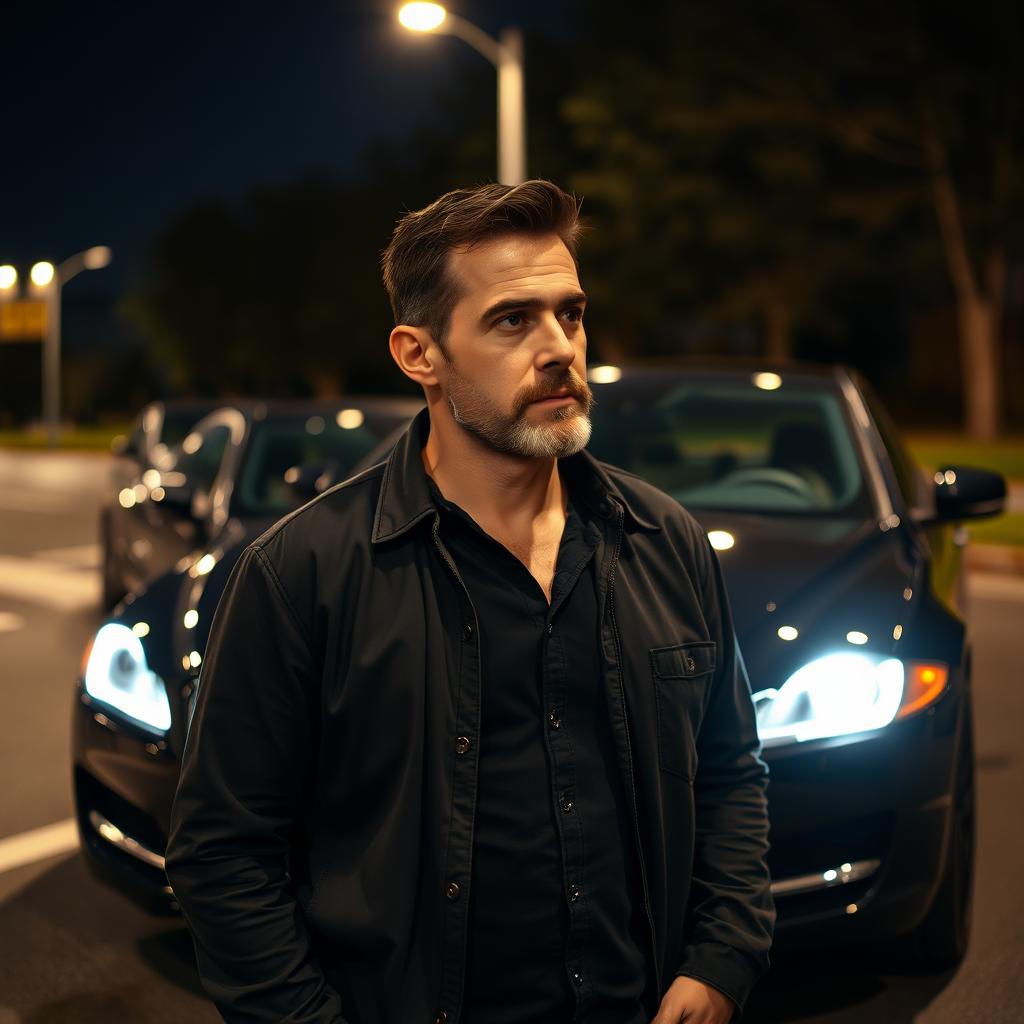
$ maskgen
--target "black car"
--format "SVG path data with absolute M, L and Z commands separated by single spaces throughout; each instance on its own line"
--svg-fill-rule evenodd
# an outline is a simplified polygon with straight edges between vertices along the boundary
M 149 553 L 145 543 L 134 543 L 139 539 L 132 528 L 132 518 L 125 512 L 140 503 L 138 499 L 150 492 L 146 482 L 170 467 L 175 458 L 175 451 L 194 425 L 205 415 L 223 403 L 220 399 L 173 399 L 149 402 L 136 416 L 125 435 L 118 435 L 112 438 L 108 496 L 99 511 L 98 532 L 102 555 L 102 609 L 108 610 L 124 597 L 127 592 L 163 570 L 158 566 L 150 564 Z
M 107 608 L 168 570 L 199 547 L 209 546 L 230 518 L 277 518 L 316 493 L 313 485 L 322 473 L 346 475 L 355 461 L 365 455 L 367 443 L 380 437 L 422 403 L 388 398 L 355 398 L 351 400 L 295 401 L 251 399 L 220 404 L 190 422 L 185 432 L 170 448 L 165 445 L 156 463 L 139 469 L 132 481 L 118 489 L 113 501 L 101 513 L 103 595 Z M 249 473 L 273 471 L 273 479 L 262 485 L 274 492 L 269 501 L 253 499 L 247 480 L 237 481 L 245 465 Z M 287 482 L 282 475 L 292 466 L 301 469 L 304 478 Z M 197 408 L 191 403 L 176 411 L 180 422 L 186 422 L 185 408 Z M 258 456 L 249 462 L 243 456 L 254 445 Z M 279 433 L 268 435 L 265 424 L 273 423 Z M 284 436 L 284 421 L 290 418 L 289 434 Z M 359 423 L 354 430 L 346 417 Z
M 970 642 L 963 612 L 962 519 L 1000 512 L 1006 492 L 1002 477 L 983 470 L 947 465 L 928 478 L 911 460 L 875 396 L 857 375 L 842 368 L 766 367 L 624 369 L 598 365 L 589 374 L 596 397 L 590 451 L 651 480 L 690 509 L 706 529 L 723 565 L 770 773 L 771 869 L 778 913 L 776 947 L 863 944 L 898 938 L 898 950 L 914 963 L 933 966 L 955 963 L 966 946 L 973 872 L 974 788 Z M 252 532 L 243 531 L 228 545 L 204 554 L 187 568 L 161 578 L 104 624 L 88 652 L 75 698 L 75 798 L 83 846 L 92 864 L 155 904 L 175 907 L 162 867 L 170 804 L 210 617 L 231 565 Z

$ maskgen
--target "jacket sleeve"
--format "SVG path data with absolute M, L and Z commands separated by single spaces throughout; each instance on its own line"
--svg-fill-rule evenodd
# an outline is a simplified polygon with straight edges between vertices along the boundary
M 767 862 L 769 824 L 766 794 L 769 768 L 762 758 L 749 681 L 735 634 L 731 611 L 718 558 L 702 529 L 697 557 L 704 570 L 702 580 L 704 615 L 718 650 L 716 669 L 698 741 L 698 767 L 694 782 L 696 840 L 693 876 L 684 930 L 686 944 L 677 974 L 694 977 L 719 989 L 737 1003 L 739 1017 L 756 980 L 767 971 L 776 915 Z
M 172 810 L 165 870 L 193 937 L 202 984 L 226 1021 L 304 1024 L 344 1024 L 339 994 L 326 983 L 288 873 L 288 850 L 306 793 L 316 735 L 319 682 L 306 633 L 261 546 L 250 544 L 234 565 L 214 615 Z

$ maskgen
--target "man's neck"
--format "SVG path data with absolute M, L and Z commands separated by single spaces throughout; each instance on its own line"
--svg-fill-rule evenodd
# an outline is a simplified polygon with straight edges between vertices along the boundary
M 498 451 L 456 423 L 439 423 L 432 421 L 429 437 L 421 453 L 425 469 L 446 499 L 458 505 L 489 532 L 501 532 L 528 539 L 539 529 L 564 523 L 568 498 L 568 490 L 558 470 L 558 460 L 553 458 L 530 458 L 509 455 Z

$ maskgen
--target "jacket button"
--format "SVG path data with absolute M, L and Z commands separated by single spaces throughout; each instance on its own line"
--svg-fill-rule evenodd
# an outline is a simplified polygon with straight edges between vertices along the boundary
M 470 640 L 473 634 L 473 624 L 468 622 L 464 624 L 462 631 L 463 638 L 467 641 Z
M 546 628 L 546 632 L 549 637 L 553 635 L 553 623 L 548 623 Z
M 465 736 L 458 736 L 455 742 L 455 749 L 457 753 L 461 755 L 466 753 L 469 751 L 471 744 L 469 738 Z
M 570 902 L 575 903 L 579 898 L 581 894 L 581 891 L 577 885 L 574 884 L 570 886 L 569 893 L 569 898 Z
M 577 971 L 572 972 L 571 976 L 573 983 L 577 986 L 581 986 L 583 982 L 583 978 L 581 972 Z
M 695 669 L 695 662 L 693 658 L 688 656 L 686 659 L 686 667 L 688 671 L 693 672 Z
M 457 900 L 460 894 L 460 886 L 455 882 L 450 882 L 446 889 L 446 895 L 449 900 Z
M 564 793 L 561 800 L 561 807 L 564 813 L 571 813 L 574 805 L 569 793 Z
M 562 724 L 555 708 L 552 708 L 549 712 L 548 718 L 550 726 L 554 730 L 558 730 Z
M 447 1015 L 445 1011 L 441 1010 L 437 1012 L 437 1013 L 434 1019 L 434 1024 L 446 1024 L 447 1020 Z

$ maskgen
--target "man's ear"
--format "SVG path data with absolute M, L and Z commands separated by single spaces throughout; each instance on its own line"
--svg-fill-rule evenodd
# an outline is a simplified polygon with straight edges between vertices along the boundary
M 392 330 L 389 341 L 389 346 L 392 357 L 403 373 L 412 380 L 424 387 L 437 385 L 439 381 L 436 369 L 442 355 L 430 332 L 426 328 L 407 325 L 398 325 Z

